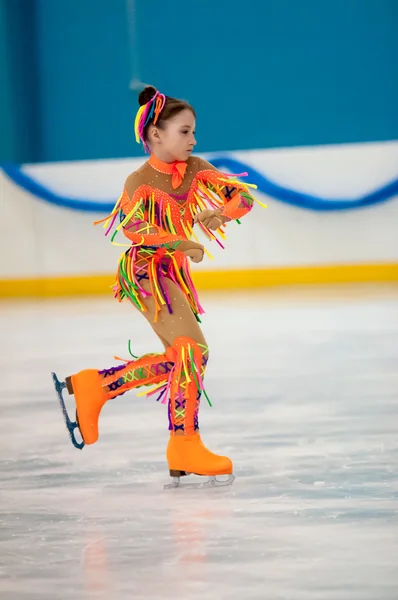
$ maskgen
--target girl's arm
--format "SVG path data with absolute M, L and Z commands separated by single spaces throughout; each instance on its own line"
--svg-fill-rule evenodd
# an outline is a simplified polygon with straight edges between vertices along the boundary
M 197 220 L 207 219 L 210 217 L 218 217 L 222 221 L 218 226 L 222 225 L 229 221 L 241 218 L 251 211 L 254 203 L 254 199 L 251 195 L 246 185 L 237 180 L 232 176 L 227 175 L 220 172 L 210 163 L 198 157 L 198 172 L 197 176 L 207 187 L 215 193 L 222 202 L 222 206 L 209 211 L 205 210 L 197 215 Z M 213 224 L 217 224 L 216 220 Z M 203 171 L 203 176 L 200 172 Z M 215 227 L 208 227 L 212 229 Z

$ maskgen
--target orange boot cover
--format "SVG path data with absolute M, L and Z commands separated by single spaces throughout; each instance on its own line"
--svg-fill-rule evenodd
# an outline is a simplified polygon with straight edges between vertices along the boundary
M 191 435 L 181 435 L 171 434 L 169 440 L 167 451 L 167 458 L 170 474 L 178 477 L 182 475 L 193 473 L 199 475 L 208 476 L 227 475 L 232 474 L 233 470 L 232 462 L 228 457 L 217 455 L 208 450 L 202 441 L 199 432 Z
M 208 476 L 232 473 L 232 463 L 229 458 L 213 454 L 203 445 L 199 433 L 198 417 L 200 398 L 202 392 L 206 395 L 203 385 L 203 378 L 208 356 L 208 348 L 199 345 L 189 337 L 181 336 L 174 340 L 173 347 L 176 351 L 175 364 L 171 376 L 170 398 L 169 405 L 169 428 L 171 433 L 167 450 L 167 458 L 170 471 L 177 475 L 188 473 L 194 473 Z
M 94 444 L 98 438 L 98 419 L 103 406 L 107 401 L 120 395 L 131 389 L 156 384 L 164 385 L 168 380 L 169 374 L 172 370 L 174 353 L 170 347 L 165 354 L 148 354 L 138 359 L 122 365 L 100 371 L 92 370 L 84 370 L 72 376 L 71 381 L 76 404 L 77 419 L 83 440 L 87 444 Z M 152 392 L 156 391 L 157 387 Z

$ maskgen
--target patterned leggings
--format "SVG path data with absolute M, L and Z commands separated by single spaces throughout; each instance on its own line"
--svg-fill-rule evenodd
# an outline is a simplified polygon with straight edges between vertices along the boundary
M 158 399 L 164 403 L 168 402 L 169 430 L 176 432 L 192 433 L 199 428 L 198 416 L 201 396 L 207 395 L 204 389 L 203 380 L 209 354 L 208 347 L 189 300 L 178 284 L 166 277 L 163 281 L 170 304 L 162 306 L 160 310 L 151 294 L 151 285 L 141 264 L 137 268 L 141 285 L 147 293 L 146 297 L 140 296 L 140 301 L 145 308 L 145 312 L 136 307 L 146 318 L 164 345 L 165 352 L 161 354 L 147 354 L 138 359 L 116 367 L 100 371 L 103 378 L 103 386 L 107 398 L 111 399 L 133 388 L 144 386 L 153 386 L 146 395 L 158 394 Z M 157 312 L 157 319 L 154 323 L 154 317 Z

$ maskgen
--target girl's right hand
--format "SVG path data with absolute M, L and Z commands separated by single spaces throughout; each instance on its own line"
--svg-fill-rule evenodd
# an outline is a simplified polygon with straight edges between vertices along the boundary
M 204 250 L 202 245 L 198 244 L 197 243 L 197 247 L 193 247 L 184 251 L 184 254 L 191 259 L 192 262 L 196 263 L 200 263 L 203 259 L 204 255 Z

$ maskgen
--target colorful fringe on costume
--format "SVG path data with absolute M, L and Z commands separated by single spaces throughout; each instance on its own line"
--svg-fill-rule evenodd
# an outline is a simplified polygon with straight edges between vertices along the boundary
M 184 207 L 184 216 L 180 213 L 181 205 L 171 196 L 160 190 L 144 184 L 137 189 L 134 195 L 130 200 L 125 190 L 120 196 L 109 216 L 95 224 L 105 221 L 104 228 L 107 236 L 114 226 L 118 216 L 119 221 L 112 236 L 112 242 L 122 227 L 126 236 L 137 245 L 152 243 L 159 244 L 182 240 L 186 240 L 195 235 L 193 229 L 193 217 L 205 208 L 222 209 L 222 214 L 232 220 L 237 220 L 251 210 L 254 198 L 249 194 L 249 188 L 257 188 L 251 184 L 244 184 L 235 178 L 248 174 L 230 175 L 209 170 L 200 172 L 195 176 Z M 223 247 L 214 232 L 199 224 L 202 230 L 209 240 L 216 240 Z M 221 238 L 225 238 L 224 231 L 221 226 L 217 231 Z M 132 235 L 129 230 L 140 225 Z M 267 206 L 256 200 L 263 208 Z
M 147 308 L 141 300 L 150 295 L 154 298 L 156 307 L 155 322 L 163 305 L 171 312 L 171 306 L 165 278 L 171 279 L 182 290 L 198 320 L 203 311 L 191 277 L 189 263 L 184 253 L 178 250 L 178 245 L 192 238 L 199 243 L 193 228 L 195 215 L 206 209 L 219 209 L 222 216 L 238 220 L 252 209 L 254 200 L 249 191 L 254 185 L 243 183 L 236 178 L 243 175 L 228 175 L 214 170 L 206 169 L 196 173 L 184 201 L 179 203 L 172 195 L 146 184 L 139 185 L 130 198 L 125 189 L 110 215 L 103 221 L 107 236 L 113 231 L 111 239 L 114 244 L 122 246 L 127 244 L 120 244 L 114 241 L 117 234 L 121 229 L 130 242 L 128 249 L 121 257 L 114 290 L 116 298 L 120 301 L 127 297 L 144 313 Z M 224 249 L 225 229 L 223 225 L 216 231 L 212 231 L 199 222 L 198 225 L 207 239 L 215 242 Z M 150 282 L 150 293 L 141 285 L 144 278 Z M 203 248 L 209 258 L 214 259 L 208 250 Z
M 165 278 L 172 280 L 184 293 L 196 318 L 200 322 L 199 315 L 204 312 L 200 304 L 198 296 L 191 277 L 188 259 L 182 252 L 168 250 L 163 247 L 159 248 L 148 246 L 137 247 L 133 246 L 124 253 L 120 258 L 116 283 L 114 287 L 115 296 L 120 302 L 126 297 L 143 312 L 147 310 L 141 299 L 150 296 L 154 298 L 156 307 L 155 322 L 162 307 L 166 305 L 170 315 L 172 312 L 171 303 Z M 144 278 L 150 282 L 151 292 L 146 291 L 141 282 Z

